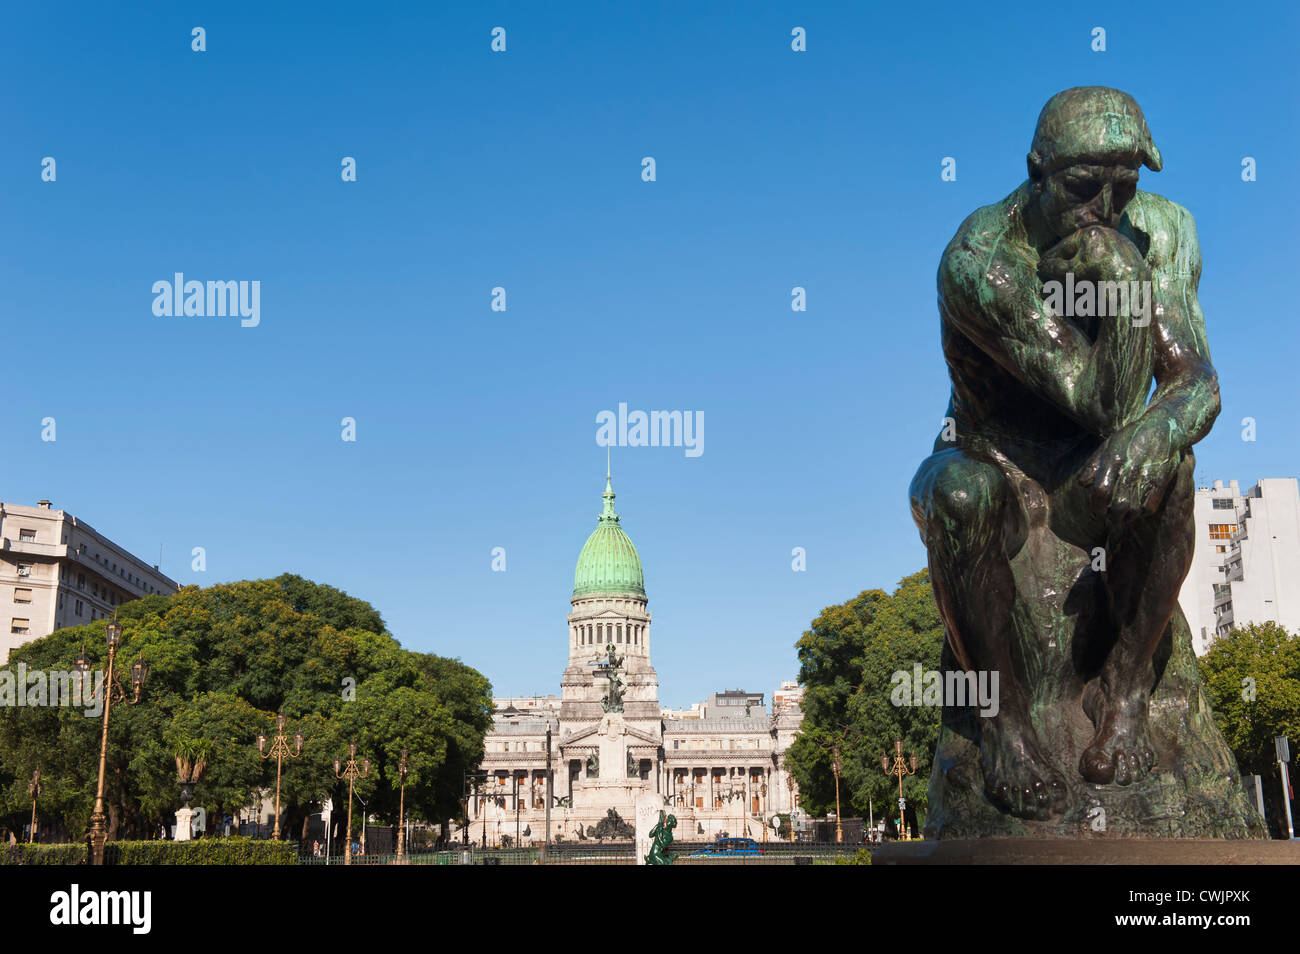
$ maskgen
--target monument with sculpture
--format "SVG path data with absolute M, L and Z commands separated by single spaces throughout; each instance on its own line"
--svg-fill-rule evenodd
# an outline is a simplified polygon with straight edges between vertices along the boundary
M 984 718 L 972 708 L 945 707 L 930 783 L 927 837 L 944 839 L 1007 836 L 1263 838 L 1264 824 L 1243 793 L 1236 763 L 1206 703 L 1178 593 L 1194 552 L 1192 447 L 1208 433 L 1221 406 L 1197 294 L 1202 262 L 1193 218 L 1186 208 L 1137 187 L 1141 165 L 1158 172 L 1163 160 L 1136 100 L 1117 89 L 1083 86 L 1058 93 L 1041 110 L 1028 158 L 1028 179 L 1005 198 L 970 214 L 944 252 L 937 275 L 942 346 L 952 382 L 943 430 L 910 487 L 911 511 L 927 548 L 933 591 L 947 633 L 942 665 L 947 671 L 999 673 L 998 714 Z

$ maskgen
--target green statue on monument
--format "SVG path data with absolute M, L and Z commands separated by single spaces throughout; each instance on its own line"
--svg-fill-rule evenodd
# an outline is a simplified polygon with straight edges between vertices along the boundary
M 645 858 L 647 865 L 672 865 L 676 857 L 666 853 L 669 846 L 673 840 L 673 834 L 677 821 L 674 815 L 667 814 L 662 809 L 659 814 L 659 820 L 650 832 L 651 847 Z

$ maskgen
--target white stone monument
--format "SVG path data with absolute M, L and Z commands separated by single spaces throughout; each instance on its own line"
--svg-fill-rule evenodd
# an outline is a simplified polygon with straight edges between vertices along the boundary
M 637 798 L 635 805 L 636 861 L 637 865 L 644 865 L 652 844 L 650 835 L 651 829 L 659 822 L 660 811 L 666 811 L 663 798 L 655 793 L 644 793 Z

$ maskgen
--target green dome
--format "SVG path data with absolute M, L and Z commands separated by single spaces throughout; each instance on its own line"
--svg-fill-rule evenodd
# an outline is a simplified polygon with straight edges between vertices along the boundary
M 642 565 L 634 545 L 619 523 L 619 517 L 613 510 L 614 493 L 608 472 L 607 474 L 603 511 L 599 518 L 597 527 L 588 538 L 580 553 L 575 571 L 573 597 L 600 595 L 624 595 L 645 596 Z

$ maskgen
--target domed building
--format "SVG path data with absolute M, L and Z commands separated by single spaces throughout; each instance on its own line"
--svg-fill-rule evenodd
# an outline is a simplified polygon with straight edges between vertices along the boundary
M 607 467 L 601 512 L 577 559 L 567 621 L 568 649 L 559 695 L 497 699 L 493 728 L 487 737 L 480 774 L 467 787 L 468 824 L 458 835 L 481 844 L 536 843 L 545 838 L 548 763 L 551 772 L 551 837 L 564 841 L 630 837 L 638 800 L 655 802 L 678 816 L 677 840 L 711 839 L 721 832 L 761 839 L 771 818 L 797 805 L 797 788 L 785 770 L 784 755 L 802 720 L 794 684 L 785 684 L 770 714 L 760 693 L 722 692 L 688 710 L 673 712 L 660 707 L 658 677 L 651 661 L 651 620 L 641 559 L 614 506 L 615 496 Z

